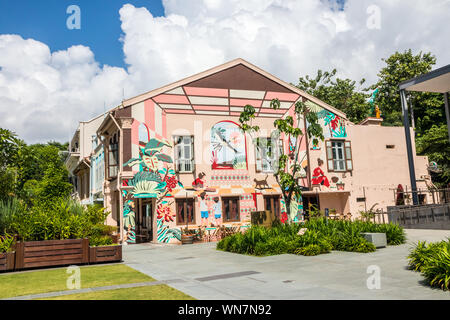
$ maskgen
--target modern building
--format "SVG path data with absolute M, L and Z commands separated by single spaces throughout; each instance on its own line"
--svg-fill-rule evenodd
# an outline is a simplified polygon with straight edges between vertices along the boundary
M 305 191 L 291 209 L 292 219 L 300 219 L 302 212 L 315 203 L 321 210 L 339 213 L 351 213 L 353 217 L 375 205 L 380 208 L 395 204 L 395 190 L 399 184 L 408 189 L 409 180 L 408 163 L 403 127 L 381 127 L 381 118 L 369 118 L 358 124 L 350 122 L 344 113 L 242 59 L 237 59 L 206 71 L 124 101 L 120 106 L 80 127 L 71 143 L 72 151 L 67 164 L 78 178 L 78 191 L 82 200 L 88 198 L 87 188 L 99 193 L 102 177 L 100 169 L 104 162 L 103 198 L 105 207 L 111 212 L 107 222 L 119 226 L 123 242 L 150 241 L 164 243 L 178 243 L 181 228 L 209 223 L 249 223 L 251 211 L 272 210 L 285 219 L 280 189 L 273 175 L 274 158 L 279 151 L 290 152 L 295 144 L 301 149 L 298 161 L 303 169 L 298 177 Z M 311 112 L 316 112 L 326 139 L 315 145 L 305 136 L 297 141 L 291 137 L 281 135 L 275 139 L 272 135 L 274 120 L 290 115 L 294 117 L 294 124 L 305 132 L 306 121 L 303 116 L 295 117 L 294 106 L 297 101 L 303 101 Z M 239 117 L 245 105 L 252 105 L 258 113 L 252 124 L 261 127 L 257 135 L 243 134 L 239 127 Z M 414 156 L 417 184 L 427 175 L 427 157 Z M 82 187 L 86 171 L 90 169 L 95 186 Z M 105 155 L 99 158 L 100 140 L 92 146 L 92 136 L 100 137 Z M 271 99 L 280 99 L 280 108 L 276 110 L 270 108 Z M 84 142 L 88 144 L 87 151 L 79 148 Z

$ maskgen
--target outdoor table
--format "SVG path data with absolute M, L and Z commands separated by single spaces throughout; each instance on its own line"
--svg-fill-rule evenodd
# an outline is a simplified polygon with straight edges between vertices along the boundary
M 216 230 L 218 228 L 214 227 L 206 227 L 205 230 L 206 232 L 207 230 L 208 234 L 207 238 L 208 242 L 212 239 L 210 239 L 211 235 L 210 234 L 212 230 Z

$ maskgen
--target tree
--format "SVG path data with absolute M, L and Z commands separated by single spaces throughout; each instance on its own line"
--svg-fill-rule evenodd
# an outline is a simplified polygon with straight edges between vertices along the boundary
M 436 58 L 430 53 L 421 53 L 414 55 L 410 49 L 402 53 L 396 52 L 386 59 L 382 59 L 386 64 L 378 74 L 379 79 L 377 83 L 371 86 L 370 89 L 378 88 L 379 92 L 375 100 L 381 110 L 384 120 L 383 125 L 387 125 L 402 126 L 402 114 L 399 90 L 399 83 L 429 72 L 432 70 L 432 66 L 436 63 Z M 412 101 L 414 112 L 414 118 L 416 125 L 416 131 L 419 136 L 426 132 L 436 121 L 440 124 L 443 119 L 443 103 L 442 96 L 438 94 L 415 92 L 408 92 L 408 96 Z
M 15 165 L 20 151 L 24 144 L 21 140 L 17 138 L 17 135 L 13 132 L 9 130 L 0 128 L 0 200 L 7 200 L 14 196 L 16 192 L 17 169 Z
M 450 181 L 450 146 L 447 127 L 446 123 L 439 126 L 437 125 L 432 126 L 428 132 L 417 139 L 416 150 L 417 148 L 418 153 L 428 155 L 430 161 L 434 161 L 440 165 L 439 173 L 431 175 L 436 185 L 443 187 L 447 186 Z
M 301 196 L 302 189 L 298 180 L 298 173 L 302 170 L 298 160 L 300 148 L 298 137 L 305 135 L 298 125 L 303 115 L 308 123 L 306 130 L 308 137 L 312 139 L 314 144 L 318 144 L 318 138 L 324 140 L 323 132 L 322 128 L 319 124 L 317 114 L 309 111 L 304 102 L 298 101 L 294 107 L 296 122 L 292 116 L 274 120 L 274 130 L 271 135 L 272 146 L 276 146 L 279 140 L 280 134 L 283 133 L 288 137 L 294 137 L 297 142 L 291 155 L 284 154 L 284 149 L 283 153 L 275 157 L 273 164 L 274 176 L 282 192 L 282 197 L 284 201 L 288 217 L 290 218 L 291 203 L 294 197 L 298 200 Z M 239 118 L 240 126 L 243 132 L 251 134 L 259 132 L 259 126 L 253 126 L 252 121 L 255 117 L 255 108 L 250 105 L 246 105 Z M 270 107 L 276 110 L 280 108 L 280 102 L 277 98 L 271 101 Z M 260 139 L 253 137 L 253 141 L 257 146 L 260 145 Z M 294 161 L 291 166 L 288 160 L 292 155 Z M 267 156 L 272 157 L 272 153 Z M 274 149 L 279 151 L 279 148 Z
M 336 74 L 336 69 L 333 69 L 331 72 L 319 70 L 315 78 L 311 78 L 307 75 L 299 78 L 298 88 L 329 104 L 345 113 L 350 121 L 357 123 L 367 117 L 370 107 L 369 103 L 367 102 L 368 94 L 357 90 L 356 81 L 349 79 L 334 78 Z M 359 88 L 363 85 L 366 79 L 363 79 L 358 82 Z
M 407 92 L 408 99 L 411 101 L 413 112 L 413 118 L 415 126 L 415 132 L 417 143 L 417 153 L 429 156 L 430 161 L 436 161 L 441 169 L 441 174 L 434 175 L 433 179 L 439 186 L 445 186 L 449 181 L 450 172 L 449 165 L 449 148 L 448 135 L 446 132 L 446 125 L 443 94 L 419 92 Z M 384 119 L 383 125 L 403 126 L 402 117 L 401 104 L 398 85 L 403 81 L 413 78 L 431 71 L 436 62 L 435 56 L 430 53 L 424 53 L 420 52 L 415 56 L 410 49 L 402 53 L 396 52 L 386 59 L 381 59 L 387 64 L 378 72 L 379 81 L 368 89 L 373 89 L 378 88 L 379 92 L 375 100 L 381 110 L 382 116 Z

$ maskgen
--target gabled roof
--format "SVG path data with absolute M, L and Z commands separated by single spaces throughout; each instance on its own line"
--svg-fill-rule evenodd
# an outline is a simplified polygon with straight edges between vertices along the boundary
M 258 116 L 282 117 L 301 96 L 321 107 L 330 111 L 341 117 L 346 119 L 346 115 L 341 111 L 288 83 L 283 81 L 269 73 L 242 59 L 239 58 L 226 63 L 162 87 L 123 101 L 121 106 L 126 107 L 151 99 L 168 113 L 214 114 L 223 115 L 238 115 L 245 104 L 250 103 L 258 110 Z M 279 98 L 282 104 L 280 110 L 270 110 L 270 100 L 274 98 Z

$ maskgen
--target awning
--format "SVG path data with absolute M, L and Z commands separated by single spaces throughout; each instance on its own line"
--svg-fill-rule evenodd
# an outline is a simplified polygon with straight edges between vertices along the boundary
M 443 93 L 444 105 L 448 130 L 449 141 L 450 139 L 450 115 L 448 98 L 448 94 L 450 91 L 450 64 L 441 68 L 432 71 L 428 73 L 409 80 L 404 81 L 399 84 L 401 103 L 402 107 L 403 123 L 405 130 L 405 134 L 407 150 L 410 178 L 413 200 L 414 205 L 419 204 L 418 200 L 414 162 L 415 151 L 413 153 L 410 132 L 410 128 L 408 110 L 408 105 L 405 91 L 413 91 L 426 92 Z
M 450 92 L 450 64 L 448 65 L 412 79 L 401 82 L 399 85 L 400 90 L 415 91 L 422 92 L 426 92 L 445 93 Z

